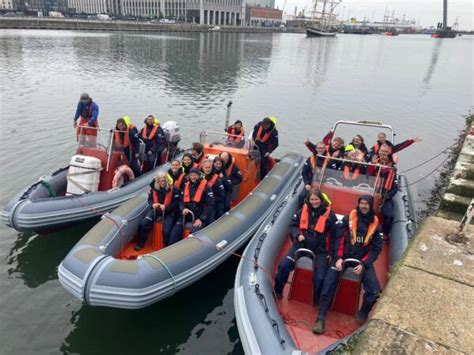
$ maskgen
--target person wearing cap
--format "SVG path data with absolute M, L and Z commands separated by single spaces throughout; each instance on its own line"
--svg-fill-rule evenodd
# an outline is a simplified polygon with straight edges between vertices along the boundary
M 181 190 L 173 186 L 172 181 L 165 173 L 159 172 L 158 174 L 150 184 L 150 191 L 148 195 L 148 201 L 149 209 L 144 218 L 139 224 L 137 245 L 133 248 L 137 251 L 141 250 L 145 245 L 148 234 L 155 221 L 160 221 L 163 225 L 162 229 L 163 237 L 164 246 L 170 245 L 181 239 L 183 230 L 175 225 L 179 215 L 179 205 L 181 198 Z
M 201 164 L 204 159 L 205 159 L 204 148 L 203 144 L 202 144 L 198 142 L 194 142 L 193 144 L 192 142 L 191 152 L 193 160 L 197 167 L 200 167 Z
M 145 153 L 142 170 L 144 172 L 154 169 L 157 165 L 161 165 L 161 154 L 166 147 L 166 141 L 165 134 L 162 128 L 159 123 L 154 117 L 153 115 L 148 115 L 144 122 L 144 126 L 140 132 L 140 136 L 141 140 L 145 143 Z
M 116 120 L 116 125 L 114 131 L 114 149 L 123 150 L 123 152 L 127 158 L 128 164 L 136 177 L 141 176 L 141 170 L 138 161 L 139 156 L 138 151 L 138 134 L 137 130 L 130 129 L 126 122 L 124 118 L 120 118 Z
M 373 265 L 381 253 L 383 245 L 383 232 L 378 219 L 374 211 L 374 201 L 372 196 L 368 195 L 363 195 L 359 198 L 357 207 L 344 217 L 336 238 L 334 246 L 335 250 L 335 259 L 327 271 L 323 284 L 320 297 L 319 310 L 315 325 L 312 330 L 317 334 L 321 334 L 325 332 L 325 324 L 326 316 L 331 306 L 341 273 L 345 266 L 343 261 L 348 258 L 358 259 L 363 265 L 358 265 L 354 268 L 354 272 L 362 277 L 361 281 L 365 292 L 364 293 L 363 303 L 358 313 L 356 318 L 358 322 L 365 322 L 369 313 L 379 296 L 381 288 Z
M 336 230 L 337 217 L 331 210 L 331 206 L 327 203 L 327 199 L 318 189 L 311 189 L 301 208 L 293 216 L 290 226 L 290 235 L 294 243 L 287 254 L 280 262 L 278 268 L 278 272 L 275 278 L 274 290 L 277 298 L 281 299 L 283 295 L 283 289 L 288 280 L 290 272 L 294 269 L 295 263 L 295 254 L 298 249 L 303 248 L 311 250 L 315 255 L 316 268 L 313 275 L 314 299 L 318 304 L 322 286 L 327 269 L 329 256 L 332 256 L 334 249 L 332 247 L 333 235 Z
M 260 179 L 262 179 L 267 175 L 269 168 L 269 162 L 270 154 L 278 147 L 279 143 L 278 136 L 278 132 L 275 126 L 277 120 L 273 117 L 265 117 L 264 119 L 255 125 L 253 130 L 252 137 L 255 143 L 259 149 L 260 155 Z
M 219 157 L 222 161 L 221 175 L 222 173 L 221 179 L 223 179 L 224 185 L 226 189 L 226 194 L 225 211 L 229 211 L 231 206 L 234 193 L 234 189 L 241 184 L 242 180 L 242 174 L 234 159 L 230 153 L 226 152 L 221 152 Z
M 99 128 L 98 120 L 99 112 L 99 107 L 86 92 L 80 95 L 80 99 L 77 105 L 76 112 L 73 120 L 73 124 L 74 128 L 77 128 L 77 139 L 81 133 L 87 136 L 97 136 L 97 130 L 93 129 L 81 128 L 82 127 L 90 127 Z M 80 118 L 79 124 L 76 122 Z
M 185 184 L 180 204 L 180 209 L 183 216 L 187 218 L 191 211 L 194 216 L 194 221 L 191 228 L 191 234 L 207 226 L 211 221 L 214 211 L 214 198 L 212 190 L 207 185 L 207 180 L 202 177 L 201 171 L 197 168 L 192 168 L 188 175 L 188 180 Z M 183 225 L 182 220 L 180 218 L 177 222 L 182 231 Z

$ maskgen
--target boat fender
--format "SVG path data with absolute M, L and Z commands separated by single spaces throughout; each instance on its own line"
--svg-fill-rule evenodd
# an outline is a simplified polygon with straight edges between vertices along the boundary
M 114 177 L 112 181 L 112 188 L 116 188 L 120 186 L 119 185 L 121 179 L 124 175 L 127 176 L 130 181 L 135 179 L 134 173 L 131 169 L 131 168 L 126 165 L 121 165 L 121 166 L 117 168 Z

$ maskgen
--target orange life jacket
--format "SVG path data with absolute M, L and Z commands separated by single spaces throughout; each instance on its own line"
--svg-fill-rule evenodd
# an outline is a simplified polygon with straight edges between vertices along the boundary
M 351 235 L 351 244 L 355 246 L 357 239 L 357 225 L 358 221 L 357 210 L 355 209 L 350 212 L 349 217 L 349 227 Z M 374 235 L 377 229 L 379 223 L 378 218 L 377 216 L 374 216 L 374 221 L 369 225 L 367 229 L 367 233 L 364 239 L 364 246 L 367 246 L 370 242 Z
M 146 131 L 147 133 L 147 126 L 146 124 L 142 130 L 142 138 L 146 140 L 153 140 L 154 136 L 155 136 L 157 131 L 159 127 L 159 125 L 154 125 L 153 128 L 149 134 L 147 138 L 147 136 Z
M 165 207 L 169 205 L 171 203 L 173 195 L 173 187 L 172 185 L 167 193 L 166 192 L 164 203 Z M 152 190 L 152 195 L 153 203 L 159 203 L 159 197 L 158 193 L 154 190 Z
M 126 131 L 115 131 L 114 134 L 114 138 L 116 145 L 121 147 L 126 148 L 129 146 L 129 128 L 127 128 Z M 120 132 L 123 132 L 124 136 L 123 140 L 123 144 L 121 141 L 120 136 Z
M 359 167 L 356 167 L 352 173 L 351 174 L 350 168 L 348 164 L 346 164 L 343 171 L 344 177 L 347 180 L 355 180 L 359 177 L 360 171 Z
M 205 188 L 207 184 L 207 180 L 202 178 L 197 189 L 193 197 L 191 199 L 190 192 L 190 181 L 188 181 L 185 185 L 183 201 L 185 203 L 193 202 L 195 203 L 199 203 L 205 190 Z
M 212 189 L 212 188 L 217 180 L 218 176 L 218 174 L 213 174 L 215 175 L 211 178 L 213 179 L 208 180 L 207 183 L 208 187 Z
M 255 140 L 263 143 L 267 142 L 270 137 L 272 131 L 270 131 L 263 135 L 263 137 L 262 138 L 263 131 L 263 127 L 264 126 L 260 125 L 258 130 L 256 136 Z
M 235 134 L 235 130 L 234 127 L 230 127 L 228 131 L 228 134 L 229 132 L 230 136 L 228 136 L 228 141 L 231 142 L 240 142 L 243 138 L 245 134 L 245 132 L 243 128 L 241 130 L 239 134 Z
M 227 176 L 231 177 L 230 176 L 232 172 L 233 167 L 235 163 L 235 159 L 233 157 L 231 163 L 229 166 L 226 170 Z
M 314 231 L 320 233 L 324 233 L 325 228 L 326 226 L 326 222 L 329 216 L 331 211 L 331 207 L 329 205 L 326 209 L 325 213 L 323 215 L 319 216 L 318 220 L 315 226 L 314 227 Z M 309 208 L 307 204 L 305 203 L 303 207 L 300 219 L 299 229 L 303 231 L 304 231 L 308 230 L 309 224 Z
M 378 142 L 374 144 L 373 149 L 374 153 L 377 154 L 379 150 L 381 145 L 378 144 Z M 387 145 L 389 149 L 389 153 L 393 152 L 392 151 L 392 146 L 389 146 L 387 143 Z
M 179 177 L 174 182 L 174 187 L 178 188 L 180 187 L 185 176 L 184 172 L 182 173 L 181 173 Z

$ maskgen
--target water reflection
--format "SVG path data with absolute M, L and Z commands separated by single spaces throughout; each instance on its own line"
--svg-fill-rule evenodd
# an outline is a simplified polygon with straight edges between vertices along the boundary
M 317 91 L 323 83 L 331 61 L 331 54 L 336 45 L 334 42 L 334 38 L 313 38 L 309 37 L 306 39 L 310 41 L 309 48 L 309 52 L 306 56 L 307 60 L 306 68 L 307 72 L 307 77 L 311 86 Z
M 427 71 L 426 74 L 423 79 L 423 83 L 425 84 L 425 89 L 423 94 L 425 94 L 427 89 L 428 89 L 430 81 L 432 77 L 436 67 L 437 62 L 438 64 L 438 59 L 443 41 L 434 41 L 433 49 L 429 66 Z
M 60 348 L 63 353 L 152 353 L 174 354 L 178 352 L 199 354 L 210 353 L 241 353 L 238 341 L 233 309 L 233 278 L 240 259 L 231 258 L 215 271 L 193 285 L 169 298 L 144 309 L 136 310 L 126 310 L 98 307 L 83 306 L 78 310 L 71 313 L 70 323 L 72 330 L 65 338 Z
M 50 280 L 57 280 L 57 267 L 66 255 L 79 240 L 97 221 L 93 221 L 70 229 L 43 235 L 28 233 L 20 233 L 9 253 L 6 259 L 8 278 L 20 278 L 28 288 L 36 288 Z

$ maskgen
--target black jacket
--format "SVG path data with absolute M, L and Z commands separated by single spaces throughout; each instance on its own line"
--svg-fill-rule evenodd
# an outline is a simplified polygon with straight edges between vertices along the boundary
M 199 219 L 206 223 L 210 222 L 214 214 L 214 208 L 215 204 L 212 190 L 207 186 L 206 186 L 201 199 L 199 203 L 190 202 L 188 203 L 184 203 L 184 195 L 187 183 L 190 187 L 190 193 L 191 201 L 195 194 L 200 183 L 202 178 L 200 178 L 194 183 L 189 181 L 184 185 L 180 206 L 181 213 L 184 208 L 188 208 L 194 213 L 195 219 Z
M 353 246 L 351 240 L 351 234 L 349 228 L 349 217 L 345 216 L 342 223 L 341 228 L 343 231 L 342 235 L 335 241 L 336 252 L 336 256 L 343 259 L 350 258 L 361 260 L 366 267 L 370 267 L 376 260 L 382 250 L 383 244 L 383 234 L 382 227 L 380 222 L 370 242 L 366 247 L 363 242 L 367 232 L 368 227 L 373 220 L 373 213 L 365 217 L 358 212 L 357 235 L 361 241 L 357 241 Z
M 290 233 L 296 242 L 298 237 L 301 233 L 307 238 L 315 238 L 317 242 L 316 245 L 316 250 L 312 250 L 317 254 L 322 254 L 327 253 L 330 255 L 334 255 L 334 243 L 333 243 L 337 229 L 336 226 L 337 218 L 335 214 L 331 211 L 327 220 L 324 233 L 319 233 L 313 230 L 319 219 L 326 211 L 327 208 L 324 204 L 317 209 L 313 209 L 308 202 L 309 214 L 309 223 L 308 230 L 303 233 L 299 228 L 301 216 L 303 208 L 301 208 L 293 215 L 290 226 Z
M 312 157 L 309 157 L 306 161 L 304 167 L 303 165 L 302 174 L 303 180 L 305 185 L 311 185 L 312 183 L 314 172 L 311 162 Z M 322 167 L 326 158 L 320 157 L 316 157 L 316 166 L 318 167 Z
M 145 126 L 141 129 L 140 134 L 141 139 L 142 139 L 146 146 L 145 150 L 146 152 L 150 151 L 155 154 L 157 152 L 162 150 L 166 145 L 166 140 L 164 132 L 161 126 L 159 125 L 157 130 L 154 136 L 151 140 L 143 138 L 143 131 L 146 130 L 146 137 L 148 137 L 153 129 L 154 129 L 154 125 L 149 125 L 145 124 Z
M 212 192 L 214 196 L 214 202 L 216 205 L 220 203 L 224 204 L 226 196 L 226 191 L 222 179 L 218 177 L 212 187 Z M 205 176 L 204 178 L 208 181 L 209 181 L 214 177 L 215 173 L 216 172 L 211 172 L 211 174 Z
M 169 168 L 167 173 L 172 177 L 173 181 L 173 183 L 177 181 L 175 180 L 178 180 L 182 174 L 185 174 L 183 169 L 180 168 L 176 174 L 173 173 L 171 169 L 170 170 Z M 177 187 L 181 190 L 184 188 L 184 184 L 186 183 L 187 179 L 186 175 L 185 175 L 182 180 L 180 186 Z
M 226 191 L 231 193 L 233 191 L 233 187 L 240 184 L 242 181 L 242 175 L 240 170 L 238 166 L 234 163 L 230 172 L 230 174 L 227 174 L 227 170 L 230 166 L 232 162 L 232 158 L 229 153 L 230 158 L 221 171 L 224 177 L 222 180 Z
M 179 206 L 181 198 L 182 193 L 180 189 L 173 188 L 173 196 L 170 204 L 165 207 L 165 215 L 174 215 L 172 216 L 178 215 L 179 211 Z M 153 196 L 152 191 L 155 191 L 158 195 L 158 200 L 160 204 L 164 203 L 168 190 L 157 190 L 154 185 L 155 185 L 153 180 L 150 184 L 150 191 L 148 195 L 148 203 L 151 207 L 153 204 Z M 161 210 L 156 210 L 156 213 L 162 213 Z
M 278 132 L 273 123 L 272 122 L 270 126 L 267 130 L 263 129 L 262 135 L 263 137 L 266 133 L 270 132 L 270 137 L 266 142 L 256 141 L 256 137 L 262 122 L 260 122 L 255 125 L 253 130 L 252 137 L 258 147 L 260 152 L 262 156 L 267 153 L 271 153 L 278 147 L 279 143 L 278 136 Z

